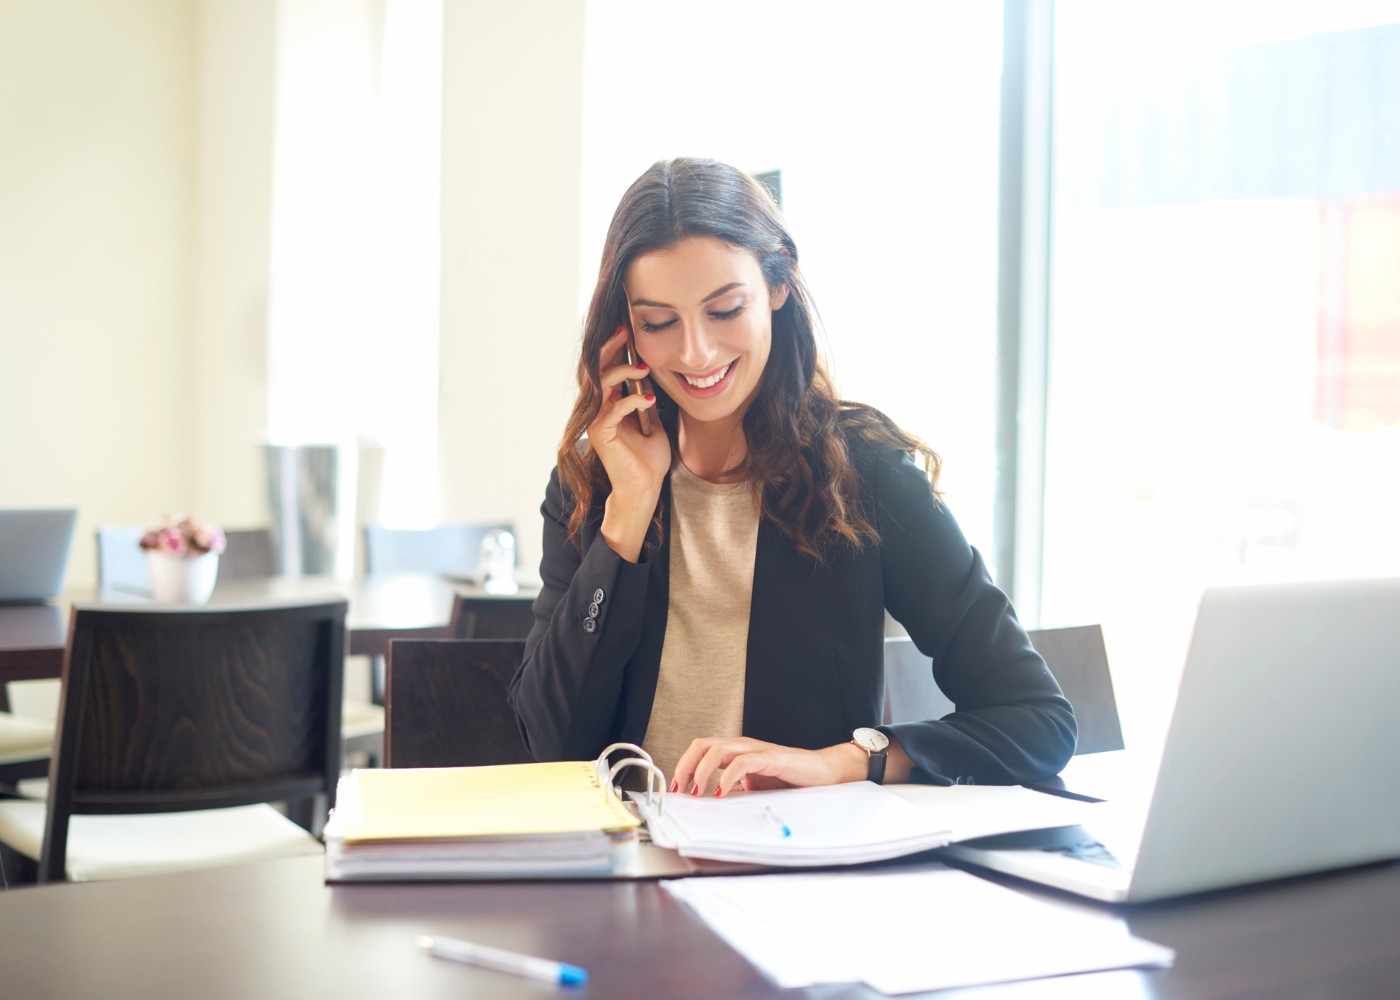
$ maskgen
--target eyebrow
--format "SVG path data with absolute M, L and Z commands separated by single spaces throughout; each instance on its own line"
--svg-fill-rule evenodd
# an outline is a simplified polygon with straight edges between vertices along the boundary
M 735 281 L 727 284 L 712 292 L 701 300 L 701 304 L 707 303 L 737 288 L 747 287 L 743 281 Z M 633 299 L 629 302 L 633 307 L 646 306 L 660 308 L 675 309 L 672 305 L 651 300 L 643 299 Z

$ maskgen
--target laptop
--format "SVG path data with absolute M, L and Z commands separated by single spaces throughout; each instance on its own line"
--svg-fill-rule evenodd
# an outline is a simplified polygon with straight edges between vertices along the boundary
M 76 508 L 9 509 L 0 508 L 0 604 L 40 603 L 56 596 L 62 588 L 77 516 Z
M 1400 857 L 1400 796 L 1395 783 L 1400 767 L 1400 744 L 1390 724 L 1394 706 L 1400 703 L 1400 578 L 1239 586 L 1207 590 L 1200 603 L 1177 698 L 1155 777 L 1139 803 L 1103 803 L 1104 822 L 1016 838 L 989 838 L 945 848 L 950 858 L 1106 902 L 1143 902 Z

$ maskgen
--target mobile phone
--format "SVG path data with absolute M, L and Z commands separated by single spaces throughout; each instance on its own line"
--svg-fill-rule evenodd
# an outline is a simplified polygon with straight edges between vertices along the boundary
M 628 366 L 635 365 L 637 360 L 640 356 L 636 349 L 632 334 L 629 328 L 627 341 L 624 346 L 624 360 Z M 643 409 L 636 412 L 641 432 L 645 436 L 650 436 L 652 432 L 650 409 Z M 644 395 L 652 391 L 648 380 L 629 380 L 625 384 L 631 393 Z

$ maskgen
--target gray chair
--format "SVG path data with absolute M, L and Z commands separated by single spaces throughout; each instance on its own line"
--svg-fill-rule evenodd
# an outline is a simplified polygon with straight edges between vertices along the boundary
M 229 579 L 265 578 L 279 575 L 271 528 L 266 528 L 226 530 L 225 534 L 227 545 L 220 559 L 219 574 L 221 578 Z
M 510 523 L 445 523 L 426 529 L 398 529 L 372 523 L 364 527 L 366 573 L 393 573 L 416 572 L 439 573 L 458 578 L 471 578 L 477 573 L 482 542 L 492 530 L 515 531 Z
M 100 588 L 120 590 L 138 594 L 150 595 L 151 590 L 145 553 L 139 545 L 146 529 L 138 526 L 104 525 L 96 530 L 97 566 L 97 580 Z
M 134 526 L 107 525 L 97 528 L 98 584 L 102 589 L 115 589 L 149 595 L 150 585 L 145 552 L 139 546 L 146 529 Z M 226 549 L 220 556 L 218 573 L 220 580 L 278 576 L 271 530 L 266 528 L 232 529 L 225 531 Z
M 1032 643 L 1041 654 L 1075 710 L 1078 732 L 1076 755 L 1123 749 L 1124 745 L 1108 661 L 1100 625 L 1027 631 Z M 890 723 L 942 717 L 955 710 L 953 704 L 934 683 L 930 658 L 921 653 L 908 636 L 890 636 L 885 638 L 885 695 L 884 722 Z

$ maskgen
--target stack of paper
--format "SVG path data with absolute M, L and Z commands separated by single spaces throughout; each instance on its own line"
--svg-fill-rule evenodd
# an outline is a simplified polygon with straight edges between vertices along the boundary
M 961 786 L 929 789 L 913 803 L 893 790 L 867 781 L 830 786 L 733 793 L 723 798 L 670 795 L 652 803 L 636 798 L 654 842 L 688 857 L 781 866 L 819 866 L 879 861 L 942 847 L 959 840 L 999 833 L 1072 825 L 1082 822 L 1092 805 L 1013 786 Z
M 326 825 L 327 877 L 329 881 L 538 877 L 614 872 L 626 866 L 636 853 L 638 820 L 603 780 L 593 762 L 556 762 L 465 768 L 355 770 L 341 780 L 337 792 L 337 805 Z
M 796 874 L 682 879 L 663 883 L 663 888 L 695 910 L 709 926 L 781 988 L 799 988 L 831 983 L 860 982 L 889 995 L 1103 970 L 1170 965 L 1175 955 L 1170 949 L 1133 937 L 1121 917 L 1069 903 L 1022 893 L 956 870 L 936 867 L 873 873 Z M 1079 995 L 1072 986 L 1064 995 Z

